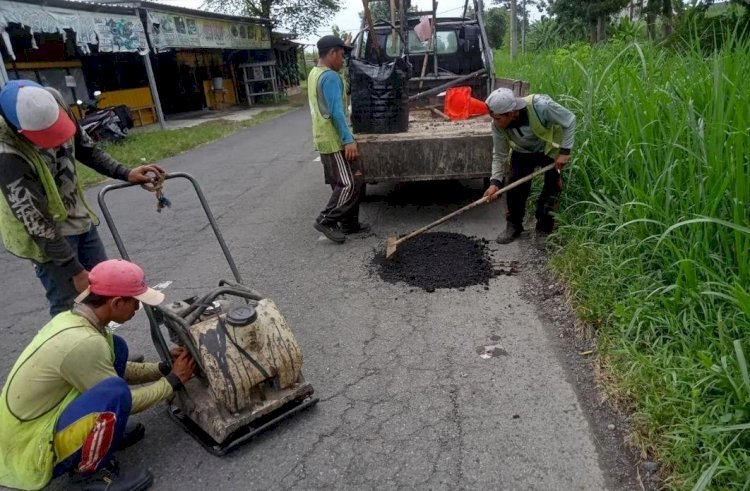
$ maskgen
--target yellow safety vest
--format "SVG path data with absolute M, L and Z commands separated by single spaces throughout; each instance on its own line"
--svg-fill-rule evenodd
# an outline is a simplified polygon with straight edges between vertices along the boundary
M 312 119 L 313 142 L 315 147 L 315 150 L 322 154 L 329 154 L 339 152 L 343 147 L 340 136 L 333 123 L 331 118 L 325 118 L 321 112 L 318 103 L 318 83 L 321 76 L 330 69 L 326 67 L 315 66 L 311 71 L 308 77 L 308 98 Z M 342 95 L 342 99 L 344 106 L 344 110 L 347 111 L 348 103 L 348 98 L 346 94 L 346 83 L 342 80 L 343 86 Z
M 529 124 L 535 136 L 545 142 L 545 154 L 554 159 L 559 153 L 560 146 L 562 139 L 562 129 L 559 125 L 554 125 L 550 128 L 545 127 L 541 122 L 539 117 L 536 112 L 533 105 L 533 99 L 536 94 L 532 94 L 523 98 L 526 102 L 527 111 L 529 120 Z M 497 128 L 503 132 L 509 143 L 511 149 L 515 149 L 517 146 L 505 129 Z
M 10 411 L 7 400 L 8 388 L 16 373 L 35 352 L 48 341 L 63 332 L 72 329 L 81 329 L 90 326 L 90 322 L 73 312 L 67 311 L 56 316 L 43 327 L 21 354 L 11 370 L 6 383 L 0 395 L 0 486 L 29 490 L 42 489 L 51 479 L 56 459 L 53 439 L 55 426 L 61 413 L 80 394 L 73 388 L 56 406 L 46 413 L 32 420 L 20 420 Z M 112 334 L 108 333 L 107 338 L 110 348 L 112 359 L 114 359 Z

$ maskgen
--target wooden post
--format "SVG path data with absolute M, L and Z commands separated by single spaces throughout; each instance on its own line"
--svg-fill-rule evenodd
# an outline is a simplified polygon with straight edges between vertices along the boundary
M 147 75 L 152 98 L 156 112 L 157 120 L 162 130 L 167 128 L 166 127 L 158 92 L 150 59 L 150 53 L 148 49 L 146 50 L 139 52 L 143 59 L 144 64 L 146 68 Z
M 435 35 L 434 26 L 432 24 L 432 20 L 430 20 L 431 28 L 431 34 L 428 46 L 428 49 L 424 56 L 422 69 L 421 72 L 421 79 L 425 78 L 426 72 L 427 64 L 430 53 L 433 48 L 433 40 Z M 420 80 L 419 87 L 420 92 L 423 87 L 423 80 Z
M 234 64 L 231 60 L 229 64 L 230 68 L 230 74 L 232 79 L 232 83 L 234 91 L 234 95 L 236 104 L 239 105 L 240 100 L 239 97 L 239 91 L 238 86 L 239 82 L 236 76 L 236 72 L 235 69 Z
M 369 7 L 369 0 L 362 0 L 364 9 L 365 19 L 368 26 L 368 30 L 372 48 L 374 50 L 379 64 L 381 61 L 381 57 L 380 48 L 376 38 L 373 26 L 372 16 Z
M 396 54 L 400 52 L 400 47 L 399 49 L 400 41 L 397 35 L 395 26 L 396 22 L 395 18 L 396 16 L 396 7 L 395 0 L 390 0 L 390 13 L 392 28 L 392 36 L 395 50 Z
M 9 80 L 9 79 L 5 65 L 5 64 L 1 59 L 0 61 L 0 87 L 4 86 Z
M 248 67 L 244 66 L 240 66 L 242 73 L 242 77 L 248 106 L 253 106 L 252 99 L 250 93 L 249 87 L 249 83 L 247 71 Z

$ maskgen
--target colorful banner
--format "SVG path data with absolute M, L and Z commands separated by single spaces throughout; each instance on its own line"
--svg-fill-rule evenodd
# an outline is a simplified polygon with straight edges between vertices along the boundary
M 0 30 L 4 30 L 10 22 L 29 27 L 32 33 L 61 33 L 65 39 L 65 28 L 75 32 L 78 45 L 84 53 L 90 52 L 88 44 L 99 45 L 99 52 L 134 52 L 148 47 L 142 22 L 134 15 L 125 15 L 83 11 L 39 5 L 33 5 L 9 1 L 0 1 Z
M 159 50 L 171 48 L 222 48 L 245 49 L 270 49 L 271 45 L 268 26 L 247 22 L 239 22 L 190 16 L 179 14 L 148 10 L 149 31 L 153 47 Z

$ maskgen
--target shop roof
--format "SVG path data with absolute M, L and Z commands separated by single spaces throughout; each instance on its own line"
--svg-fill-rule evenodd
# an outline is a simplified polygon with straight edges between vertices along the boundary
M 265 24 L 269 24 L 270 20 L 256 17 L 242 16 L 232 15 L 182 7 L 155 2 L 143 1 L 121 0 L 100 0 L 94 4 L 103 5 L 113 5 L 126 6 L 130 8 L 139 8 L 180 13 L 184 15 L 189 15 L 197 17 L 207 17 L 238 22 L 242 21 L 247 22 L 253 22 Z M 60 2 L 65 0 L 56 0 Z

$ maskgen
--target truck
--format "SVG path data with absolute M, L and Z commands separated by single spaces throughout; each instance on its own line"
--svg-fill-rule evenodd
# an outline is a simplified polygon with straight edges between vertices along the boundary
M 366 26 L 368 12 L 366 8 L 361 32 L 355 40 L 352 58 L 376 65 L 389 63 L 400 57 L 405 60 L 410 68 L 408 83 L 408 130 L 394 133 L 358 133 L 355 125 L 355 139 L 359 147 L 360 159 L 367 183 L 465 179 L 483 179 L 488 182 L 491 172 L 492 148 L 491 117 L 485 116 L 459 121 L 450 121 L 442 111 L 442 93 L 452 86 L 470 86 L 473 98 L 484 100 L 491 91 L 499 87 L 511 88 L 518 97 L 529 93 L 529 84 L 523 81 L 496 78 L 492 55 L 484 25 L 482 0 L 473 0 L 473 16 L 469 8 L 469 0 L 464 3 L 463 15 L 454 17 L 437 17 L 437 2 L 433 0 L 431 11 L 410 11 L 409 0 L 401 0 L 397 6 L 391 1 L 391 22 L 381 20 Z M 427 41 L 420 40 L 414 28 L 426 17 L 430 20 L 431 38 Z M 353 84 L 352 95 L 358 89 Z

